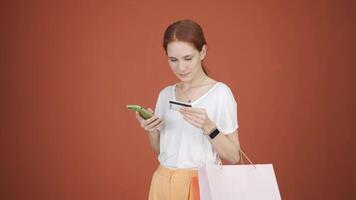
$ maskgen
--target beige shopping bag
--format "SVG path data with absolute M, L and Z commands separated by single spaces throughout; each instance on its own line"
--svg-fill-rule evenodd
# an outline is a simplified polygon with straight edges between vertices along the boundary
M 250 162 L 252 164 L 244 165 L 207 165 L 204 167 L 198 169 L 198 176 L 199 186 L 200 200 L 280 200 L 281 198 L 272 164 L 254 164 Z M 250 161 L 246 155 L 245 155 L 241 149 L 241 153 Z

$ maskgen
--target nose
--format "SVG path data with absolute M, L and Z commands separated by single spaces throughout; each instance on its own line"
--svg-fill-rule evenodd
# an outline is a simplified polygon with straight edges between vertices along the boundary
M 178 66 L 178 70 L 181 72 L 184 72 L 186 68 L 186 67 L 184 62 L 179 62 Z

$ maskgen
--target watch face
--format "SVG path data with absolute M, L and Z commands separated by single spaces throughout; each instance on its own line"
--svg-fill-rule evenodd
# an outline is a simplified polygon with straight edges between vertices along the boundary
M 216 137 L 220 132 L 216 127 L 209 135 L 210 138 L 212 139 Z
M 169 101 L 170 107 L 170 109 L 177 110 L 178 110 L 182 107 L 192 107 L 192 105 L 181 102 L 173 101 Z

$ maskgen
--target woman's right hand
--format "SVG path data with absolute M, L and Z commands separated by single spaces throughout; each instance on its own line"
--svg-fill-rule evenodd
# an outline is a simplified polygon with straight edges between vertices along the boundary
M 146 120 L 140 116 L 140 114 L 136 111 L 135 115 L 141 126 L 144 129 L 150 133 L 154 133 L 154 132 L 158 131 L 158 129 L 162 126 L 163 122 L 163 120 L 154 115 L 154 116 Z M 153 113 L 152 109 L 148 108 L 149 111 Z

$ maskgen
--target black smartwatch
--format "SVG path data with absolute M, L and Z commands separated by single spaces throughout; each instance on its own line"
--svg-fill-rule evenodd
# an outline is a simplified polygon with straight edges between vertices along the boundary
M 215 128 L 210 132 L 209 136 L 211 139 L 215 138 L 220 132 L 217 128 Z

